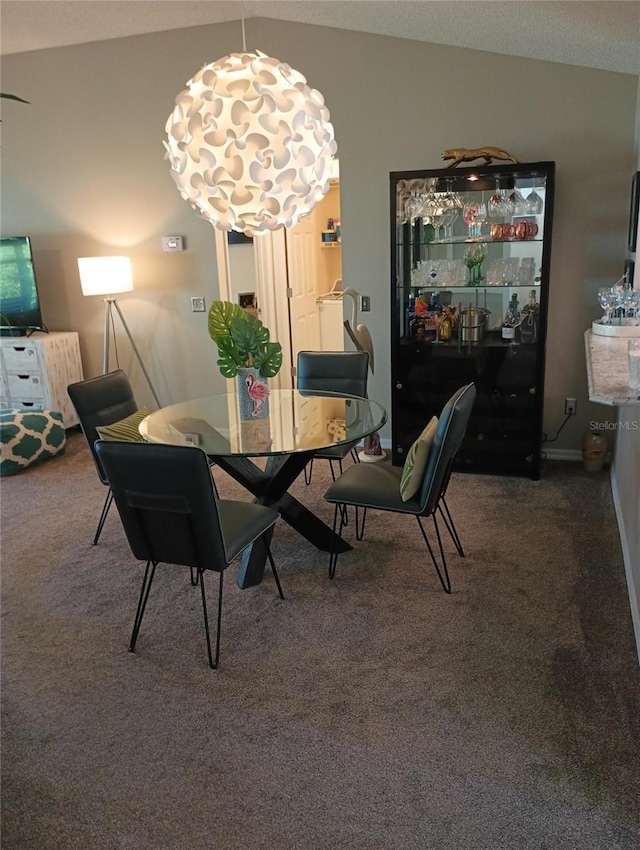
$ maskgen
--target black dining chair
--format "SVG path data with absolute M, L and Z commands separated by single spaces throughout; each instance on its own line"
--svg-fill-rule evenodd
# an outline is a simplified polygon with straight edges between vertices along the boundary
M 96 452 L 109 481 L 116 505 L 133 555 L 146 563 L 129 649 L 134 651 L 157 565 L 163 563 L 189 567 L 200 585 L 209 665 L 213 670 L 219 666 L 224 572 L 233 560 L 274 525 L 279 517 L 278 512 L 262 505 L 219 499 L 205 452 L 198 447 L 161 444 L 99 441 L 95 444 Z M 209 570 L 219 573 L 218 608 L 215 657 L 212 653 L 207 609 L 204 574 Z M 284 597 L 271 552 L 267 547 L 267 557 L 271 566 L 280 598 Z
M 297 389 L 305 391 L 330 392 L 367 398 L 367 381 L 369 362 L 369 354 L 365 351 L 299 351 L 297 359 Z M 333 481 L 337 480 L 333 464 L 338 463 L 339 472 L 343 472 L 343 461 L 350 453 L 355 462 L 360 462 L 356 450 L 357 440 L 352 442 L 334 446 L 318 451 L 305 469 L 305 481 L 307 485 L 311 482 L 314 459 L 328 460 Z
M 471 383 L 460 388 L 449 400 L 440 413 L 424 470 L 416 494 L 403 501 L 401 486 L 404 469 L 386 463 L 354 465 L 350 467 L 329 487 L 323 498 L 335 506 L 333 527 L 341 537 L 342 533 L 344 512 L 348 505 L 356 508 L 356 539 L 363 540 L 367 508 L 415 516 L 442 586 L 446 593 L 451 593 L 451 585 L 437 517 L 441 516 L 459 555 L 465 555 L 445 498 L 455 457 L 462 444 L 476 395 L 475 385 Z M 440 567 L 421 520 L 428 517 L 433 519 L 442 563 Z M 329 577 L 334 578 L 339 553 L 331 551 L 329 565 Z M 362 521 L 359 525 L 358 508 L 363 508 Z
M 81 428 L 87 440 L 101 483 L 109 487 L 108 480 L 95 449 L 95 444 L 99 437 L 97 428 L 114 424 L 138 411 L 132 388 L 125 372 L 119 369 L 112 372 L 68 385 L 67 391 L 78 416 Z M 102 509 L 92 544 L 97 544 L 113 500 L 111 489 L 109 488 Z

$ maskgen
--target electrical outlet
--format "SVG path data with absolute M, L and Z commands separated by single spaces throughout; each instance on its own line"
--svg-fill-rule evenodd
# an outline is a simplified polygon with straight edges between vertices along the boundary
M 370 303 L 370 297 L 365 295 L 359 295 L 359 308 L 361 312 L 369 312 L 371 308 Z
M 205 297 L 191 297 L 191 308 L 193 312 L 205 312 Z
M 576 398 L 565 398 L 565 415 L 569 416 L 577 414 L 577 402 Z

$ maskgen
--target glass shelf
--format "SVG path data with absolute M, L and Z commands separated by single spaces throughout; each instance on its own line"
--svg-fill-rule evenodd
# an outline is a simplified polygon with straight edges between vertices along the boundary
M 495 240 L 488 236 L 485 238 L 456 238 L 426 241 L 410 240 L 408 243 L 401 240 L 396 242 L 397 247 L 403 247 L 407 245 L 418 247 L 457 245 L 465 245 L 477 243 L 491 245 L 509 244 L 524 245 L 535 243 L 544 243 L 544 237 L 538 237 L 530 239 L 518 239 L 514 238 Z
M 455 290 L 484 292 L 486 289 L 487 293 L 494 291 L 539 288 L 541 287 L 541 281 L 537 281 L 533 283 L 516 283 L 500 285 L 484 285 L 474 286 L 466 284 L 438 285 L 434 284 L 430 286 L 427 283 L 413 284 L 408 285 L 410 289 L 419 289 L 428 290 L 432 292 Z M 397 283 L 395 288 L 402 289 L 405 285 L 401 283 Z

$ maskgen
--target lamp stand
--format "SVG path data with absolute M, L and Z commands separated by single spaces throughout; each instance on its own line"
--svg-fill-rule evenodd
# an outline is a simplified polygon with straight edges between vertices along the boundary
M 114 306 L 133 349 L 143 373 L 150 388 L 158 408 L 162 407 L 143 362 L 140 354 L 120 308 L 115 298 L 109 297 L 104 299 L 106 307 L 105 315 L 104 338 L 103 374 L 107 374 L 109 370 L 109 361 L 111 328 L 113 327 L 115 336 L 115 328 L 113 324 L 113 308 Z

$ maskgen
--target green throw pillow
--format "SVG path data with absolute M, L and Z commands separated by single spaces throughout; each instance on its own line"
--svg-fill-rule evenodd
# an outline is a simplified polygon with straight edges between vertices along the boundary
M 139 410 L 123 419 L 106 426 L 97 427 L 96 430 L 100 438 L 104 440 L 119 441 L 142 441 L 142 437 L 139 432 L 138 427 L 144 418 L 150 414 L 147 407 L 143 405 Z
M 400 491 L 402 500 L 406 502 L 419 491 L 427 464 L 430 452 L 435 436 L 438 424 L 438 417 L 434 416 L 420 435 L 412 445 L 406 459 L 400 483 Z

